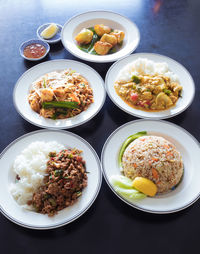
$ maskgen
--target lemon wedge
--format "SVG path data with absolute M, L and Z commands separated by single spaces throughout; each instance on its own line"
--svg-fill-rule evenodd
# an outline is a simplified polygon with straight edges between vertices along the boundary
M 133 181 L 132 186 L 137 190 L 149 196 L 155 196 L 155 195 L 157 191 L 157 186 L 150 180 L 146 178 L 142 177 L 136 177 Z
M 40 35 L 45 39 L 49 39 L 53 37 L 58 31 L 58 26 L 54 23 L 51 24 L 46 28 L 42 31 Z

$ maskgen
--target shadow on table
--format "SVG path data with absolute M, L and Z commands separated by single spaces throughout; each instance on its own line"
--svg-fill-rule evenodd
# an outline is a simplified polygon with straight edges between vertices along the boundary
M 84 227 L 84 225 L 88 224 L 91 219 L 95 216 L 99 201 L 98 196 L 97 198 L 90 208 L 82 215 L 74 221 L 67 225 L 63 226 L 59 228 L 52 229 L 46 230 L 37 230 L 25 228 L 17 225 L 11 222 L 9 222 L 13 228 L 15 230 L 19 232 L 19 234 L 24 235 L 28 235 L 34 238 L 41 239 L 55 240 L 55 238 L 65 237 L 73 232 L 73 234 L 79 229 Z
M 99 113 L 90 120 L 82 125 L 72 128 L 69 130 L 76 134 L 81 136 L 85 138 L 88 137 L 92 137 L 93 133 L 98 131 L 97 130 L 101 127 L 102 120 L 103 122 L 104 114 L 104 108 L 102 108 Z
M 173 118 L 166 119 L 169 121 L 173 123 L 181 126 L 183 122 L 184 122 L 187 117 L 188 113 L 187 109 L 186 111 L 185 111 L 178 115 L 173 117 Z
M 49 54 L 47 54 L 47 56 L 41 60 L 37 61 L 31 61 L 24 59 L 24 65 L 25 65 L 27 69 L 29 69 L 38 64 L 51 60 Z
M 63 50 L 63 48 L 64 48 L 62 43 L 60 40 L 59 42 L 54 44 L 50 44 L 50 52 L 52 53 L 57 52 L 61 50 Z
M 107 109 L 106 109 L 109 115 L 113 122 L 114 122 L 119 126 L 120 126 L 125 123 L 131 121 L 138 119 L 138 118 L 135 117 L 123 111 L 114 104 L 110 99 L 110 98 L 107 97 Z
M 155 214 L 142 211 L 132 207 L 125 203 L 121 200 L 110 190 L 108 186 L 102 186 L 103 189 L 104 187 L 104 192 L 111 206 L 112 206 L 121 214 L 130 218 L 130 219 L 133 218 L 138 221 L 145 223 L 153 224 L 157 224 L 165 222 L 170 222 L 175 220 L 180 217 L 185 215 L 188 211 L 192 209 L 192 206 L 189 207 L 181 211 L 173 213 L 167 214 Z
M 127 122 L 135 120 L 142 119 L 131 115 L 130 115 L 119 108 L 107 97 L 107 105 L 108 103 L 107 109 L 106 109 L 109 115 L 114 122 L 120 126 L 121 125 Z M 163 119 L 163 120 L 172 122 L 173 123 L 181 126 L 182 124 L 185 120 L 188 114 L 188 111 L 186 110 L 180 114 L 171 118 Z
M 101 125 L 101 123 L 104 117 L 104 110 L 101 109 L 96 116 L 87 122 L 79 126 L 72 128 L 66 129 L 62 129 L 64 130 L 72 132 L 84 137 L 84 138 L 88 136 L 92 136 L 93 132 L 96 132 Z M 45 128 L 35 126 L 24 119 L 22 117 L 21 119 L 24 131 L 26 132 L 30 132 L 38 130 L 45 130 Z

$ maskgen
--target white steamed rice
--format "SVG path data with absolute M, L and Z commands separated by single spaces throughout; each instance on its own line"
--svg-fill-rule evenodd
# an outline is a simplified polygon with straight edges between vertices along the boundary
M 151 60 L 149 60 L 145 58 L 138 58 L 138 59 L 127 65 L 120 71 L 118 77 L 117 76 L 117 81 L 122 82 L 128 82 L 130 81 L 132 76 L 135 75 L 163 75 L 170 78 L 172 82 L 179 82 L 179 79 L 177 75 L 172 72 L 169 68 L 168 64 L 166 62 L 158 63 Z
M 50 142 L 37 141 L 32 143 L 17 156 L 14 162 L 13 166 L 13 170 L 21 179 L 10 185 L 10 191 L 12 195 L 18 204 L 26 206 L 27 202 L 32 199 L 32 194 L 36 191 L 38 187 L 42 185 L 45 172 L 46 168 L 46 164 L 49 159 L 49 152 L 58 152 L 65 148 L 63 145 L 54 141 Z

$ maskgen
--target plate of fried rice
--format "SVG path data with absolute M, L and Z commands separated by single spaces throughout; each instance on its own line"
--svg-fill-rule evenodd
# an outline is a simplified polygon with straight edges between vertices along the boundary
M 1 180 L 0 193 L 0 210 L 4 216 L 13 222 L 23 227 L 42 230 L 56 228 L 70 223 L 78 218 L 86 212 L 95 200 L 100 189 L 102 177 L 101 172 L 101 165 L 98 156 L 92 147 L 82 138 L 70 132 L 58 130 L 40 130 L 23 135 L 11 143 L 0 155 L 0 167 L 4 169 L 0 174 Z
M 122 200 L 129 205 L 135 208 L 146 212 L 162 214 L 176 212 L 186 208 L 194 203 L 200 196 L 200 189 L 198 180 L 200 176 L 198 168 L 200 161 L 199 157 L 200 147 L 198 141 L 189 133 L 184 129 L 172 123 L 163 121 L 143 120 L 136 120 L 127 123 L 115 130 L 109 137 L 105 143 L 102 152 L 101 159 L 104 177 L 112 191 Z M 134 181 L 137 181 L 137 187 L 141 189 L 141 181 L 138 185 L 138 179 L 150 182 L 150 187 L 155 186 L 156 190 L 156 194 L 150 195 L 138 192 L 137 188 L 133 190 L 130 188 L 134 187 Z M 119 186 L 115 186 L 113 181 L 122 181 Z M 128 139 L 131 139 L 135 133 L 139 135 L 128 143 Z M 126 141 L 127 145 L 122 154 L 122 148 Z M 123 189 L 125 185 L 127 189 Z
M 18 79 L 13 92 L 13 99 L 15 107 L 19 114 L 26 120 L 35 125 L 43 128 L 66 129 L 78 126 L 90 120 L 99 112 L 105 101 L 105 95 L 104 82 L 98 73 L 93 69 L 87 65 L 76 61 L 63 59 L 49 61 L 36 65 L 27 71 Z

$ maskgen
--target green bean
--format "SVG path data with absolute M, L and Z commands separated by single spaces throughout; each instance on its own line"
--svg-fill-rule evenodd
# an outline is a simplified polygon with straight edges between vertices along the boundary
M 134 75 L 132 77 L 133 82 L 136 82 L 134 83 L 139 84 L 141 80 L 138 76 Z
M 122 160 L 122 157 L 124 153 L 125 150 L 130 143 L 136 139 L 142 136 L 147 135 L 147 132 L 145 131 L 141 131 L 143 132 L 139 132 L 132 135 L 127 138 L 123 143 L 120 149 L 119 155 L 118 158 L 118 162 L 121 167 Z
M 73 108 L 78 108 L 78 103 L 74 101 L 53 101 L 49 102 L 43 102 L 42 104 L 42 108 L 46 109 L 53 108 L 70 108 L 75 109 Z
M 163 91 L 165 94 L 170 95 L 171 93 L 171 91 L 167 89 L 163 89 Z

